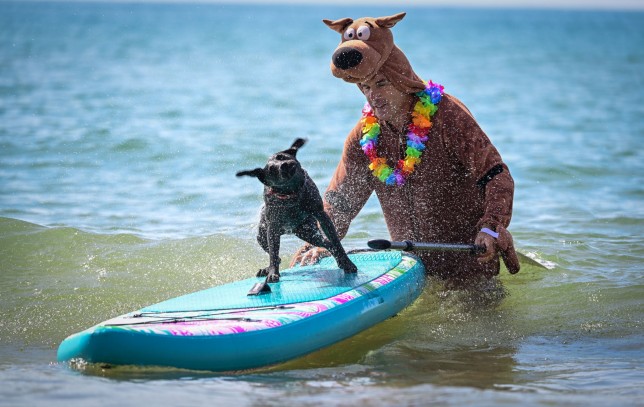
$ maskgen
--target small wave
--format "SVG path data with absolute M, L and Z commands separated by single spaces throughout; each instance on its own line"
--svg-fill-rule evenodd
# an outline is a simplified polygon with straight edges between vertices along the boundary
M 525 252 L 523 253 L 517 253 L 519 256 L 520 262 L 526 264 L 524 265 L 539 267 L 544 267 L 547 269 L 551 270 L 557 267 L 557 263 L 541 258 L 537 253 L 533 252 Z
M 0 310 L 0 340 L 7 343 L 27 343 L 54 346 L 69 334 L 79 331 L 111 317 L 180 295 L 252 276 L 266 259 L 254 240 L 246 240 L 222 234 L 189 238 L 153 240 L 126 233 L 94 233 L 70 227 L 47 227 L 9 218 L 0 218 L 0 256 L 3 260 L 0 289 L 3 306 Z
M 138 151 L 147 149 L 149 145 L 148 141 L 138 138 L 131 138 L 116 145 L 113 150 L 117 152 L 123 152 Z

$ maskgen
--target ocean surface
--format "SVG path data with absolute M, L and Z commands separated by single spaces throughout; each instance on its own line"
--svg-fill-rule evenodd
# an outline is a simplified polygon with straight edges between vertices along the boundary
M 641 405 L 644 398 L 644 13 L 443 8 L 353 8 L 334 6 L 251 6 L 0 2 L 0 406 L 241 405 L 371 405 Z M 261 370 L 228 374 L 131 367 L 72 366 L 56 362 L 56 347 L 67 336 L 106 319 L 178 295 L 252 276 L 268 260 L 255 241 L 262 185 L 250 179 L 236 179 L 235 171 L 262 166 L 269 154 L 287 147 L 297 136 L 310 139 L 298 156 L 320 188 L 325 190 L 340 154 L 344 138 L 358 119 L 364 99 L 356 87 L 332 77 L 328 63 L 340 36 L 321 23 L 321 19 L 386 15 L 407 10 L 408 16 L 394 28 L 396 41 L 422 77 L 441 83 L 467 105 L 504 157 L 516 181 L 514 216 L 510 227 L 519 250 L 553 266 L 548 269 L 525 264 L 518 275 L 501 274 L 499 280 L 481 290 L 449 290 L 431 279 L 418 301 L 400 315 L 350 339 L 300 359 Z M 364 248 L 368 239 L 388 237 L 378 202 L 373 198 L 354 222 L 344 244 L 349 248 Z M 301 242 L 291 236 L 282 240 L 285 262 Z

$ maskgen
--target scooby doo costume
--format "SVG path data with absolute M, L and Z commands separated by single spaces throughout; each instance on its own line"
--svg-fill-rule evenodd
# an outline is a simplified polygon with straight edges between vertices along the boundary
M 392 240 L 459 243 L 473 242 L 480 232 L 496 237 L 495 244 L 511 273 L 518 272 L 519 265 L 507 227 L 511 220 L 514 183 L 506 164 L 466 107 L 456 98 L 443 92 L 443 87 L 430 81 L 426 83 L 416 75 L 404 54 L 394 43 L 391 28 L 404 17 L 405 12 L 393 16 L 374 18 L 323 20 L 328 26 L 342 35 L 342 41 L 333 54 L 331 68 L 333 75 L 351 83 L 361 84 L 381 73 L 398 91 L 416 95 L 417 99 L 408 119 L 406 131 L 402 132 L 386 121 L 379 119 L 368 104 L 363 108 L 363 115 L 346 139 L 342 156 L 325 195 L 325 209 L 335 223 L 339 236 L 344 237 L 350 225 L 374 190 L 381 204 Z M 429 273 L 445 278 L 464 280 L 476 275 L 490 277 L 499 273 L 499 258 L 483 263 L 470 254 L 450 252 L 438 253 L 421 252 L 420 256 Z

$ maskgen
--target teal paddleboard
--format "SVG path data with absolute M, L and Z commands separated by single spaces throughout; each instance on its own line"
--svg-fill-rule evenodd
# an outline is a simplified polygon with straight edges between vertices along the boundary
M 309 353 L 354 335 L 396 314 L 409 305 L 419 296 L 424 284 L 424 266 L 415 256 L 399 252 L 363 252 L 349 255 L 358 268 L 358 274 L 346 274 L 338 268 L 333 258 L 326 258 L 316 265 L 292 268 L 282 271 L 280 282 L 271 284 L 271 292 L 255 296 L 247 296 L 250 287 L 264 279 L 252 278 L 219 286 L 175 298 L 111 319 L 65 339 L 58 348 L 58 361 L 81 359 L 87 362 L 120 365 L 151 365 L 215 371 L 233 371 L 262 367 L 286 361 Z

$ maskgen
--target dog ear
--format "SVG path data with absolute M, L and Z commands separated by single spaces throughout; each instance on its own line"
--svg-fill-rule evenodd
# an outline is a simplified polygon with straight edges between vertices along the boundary
M 389 16 L 381 17 L 375 19 L 376 24 L 380 27 L 387 28 L 391 28 L 394 26 L 405 17 L 406 13 L 402 12 L 397 14 Z
M 326 19 L 322 20 L 328 27 L 337 32 L 341 34 L 342 34 L 347 27 L 352 23 L 353 23 L 353 20 L 349 18 L 345 18 L 337 20 L 334 21 Z
M 295 157 L 297 152 L 301 146 L 302 147 L 305 144 L 307 140 L 302 138 L 297 138 L 293 143 L 289 149 L 283 151 L 283 153 L 291 155 Z
M 297 152 L 307 141 L 307 140 L 302 138 L 297 138 L 289 149 L 289 151 L 292 151 L 292 155 L 295 156 Z
M 246 176 L 256 177 L 257 178 L 263 183 L 265 182 L 265 172 L 263 168 L 256 168 L 252 170 L 248 170 L 237 172 L 236 175 L 237 177 Z

